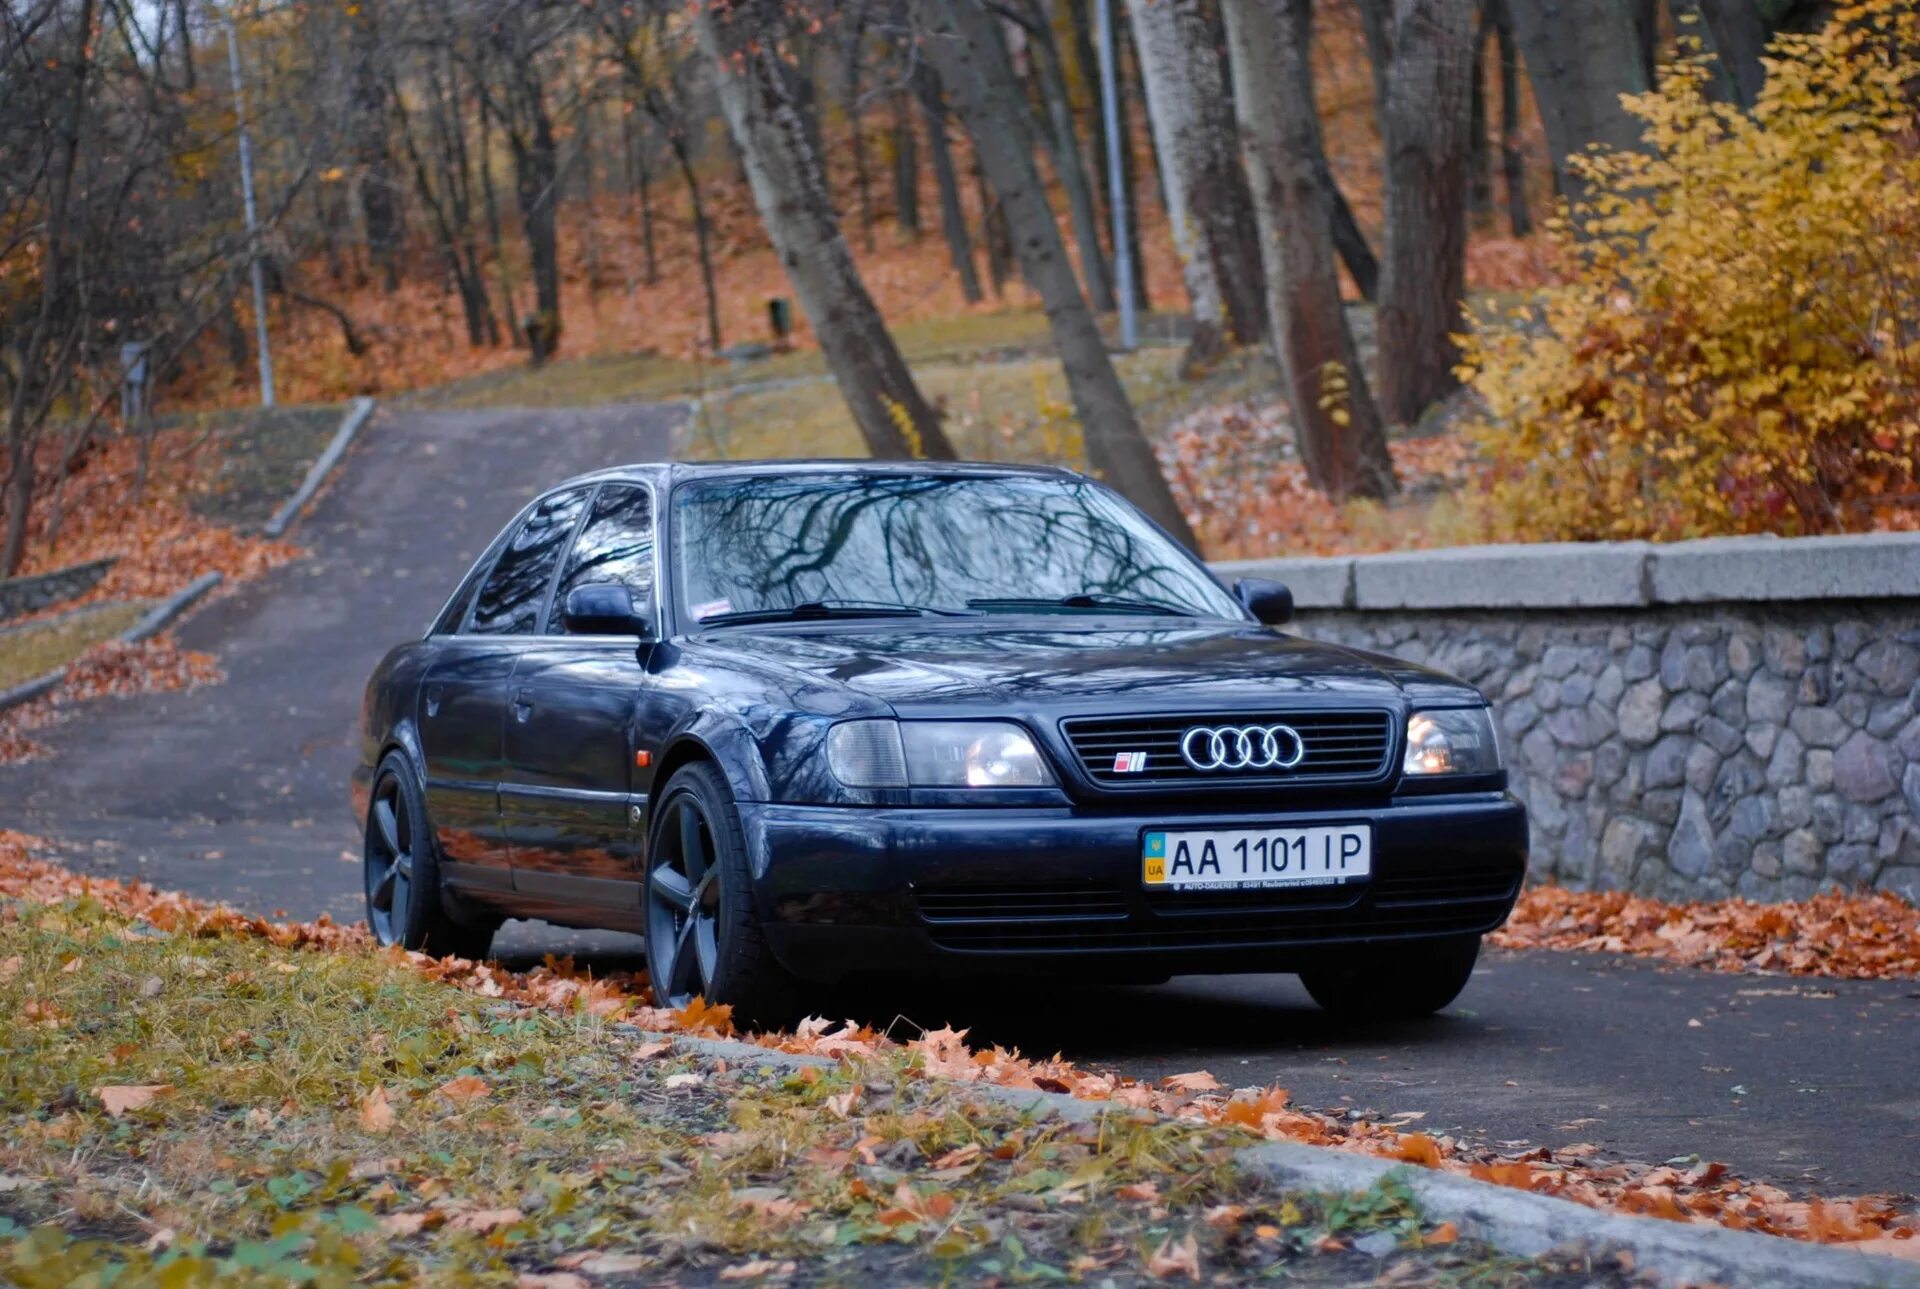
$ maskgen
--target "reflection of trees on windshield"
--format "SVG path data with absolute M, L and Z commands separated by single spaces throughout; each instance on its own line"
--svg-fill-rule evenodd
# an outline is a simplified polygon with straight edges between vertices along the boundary
M 685 598 L 690 604 L 727 600 L 734 611 L 840 598 L 959 608 L 972 598 L 1025 597 L 1052 599 L 1083 593 L 1159 601 L 1209 616 L 1238 616 L 1231 600 L 1178 548 L 1111 493 L 1087 481 L 1065 478 L 881 474 L 729 478 L 690 486 L 678 493 L 676 522 Z

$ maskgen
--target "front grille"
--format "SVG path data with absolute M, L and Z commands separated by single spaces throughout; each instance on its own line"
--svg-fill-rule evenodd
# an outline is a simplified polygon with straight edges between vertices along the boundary
M 1126 788 L 1175 785 L 1225 788 L 1293 783 L 1366 782 L 1384 777 L 1394 742 L 1393 717 L 1387 710 L 1311 711 L 1068 719 L 1061 727 L 1087 777 L 1104 788 Z M 1181 738 L 1194 726 L 1258 726 L 1278 723 L 1290 726 L 1300 735 L 1306 751 L 1299 765 L 1287 770 L 1197 770 L 1187 763 L 1180 751 Z M 1144 768 L 1134 771 L 1116 769 L 1116 759 L 1125 754 L 1144 754 Z
M 1436 865 L 1382 875 L 1360 886 L 1237 891 L 1151 892 L 1122 885 L 956 887 L 915 892 L 929 938 L 944 948 L 983 953 L 1300 946 L 1361 938 L 1478 933 L 1489 929 L 1507 912 L 1522 877 L 1518 866 L 1447 868 Z

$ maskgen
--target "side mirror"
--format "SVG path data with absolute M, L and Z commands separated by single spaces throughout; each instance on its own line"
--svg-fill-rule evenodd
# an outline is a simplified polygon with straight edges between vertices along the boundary
M 1257 621 L 1267 625 L 1281 625 L 1291 620 L 1294 612 L 1293 596 L 1289 588 L 1281 582 L 1255 578 L 1239 579 L 1234 586 L 1235 597 Z
M 568 633 L 574 635 L 636 635 L 644 638 L 650 635 L 650 625 L 645 616 L 635 607 L 630 589 L 622 583 L 591 583 L 575 587 L 568 593 L 563 608 L 563 622 Z

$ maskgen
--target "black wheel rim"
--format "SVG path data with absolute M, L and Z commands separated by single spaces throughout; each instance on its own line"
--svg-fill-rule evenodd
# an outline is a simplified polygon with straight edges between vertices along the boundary
M 646 945 L 652 985 L 657 1004 L 683 1008 L 696 995 L 711 999 L 711 987 L 716 964 L 720 892 L 711 826 L 695 797 L 683 793 L 669 802 L 650 857 Z
M 364 866 L 370 925 L 377 939 L 384 945 L 403 944 L 407 933 L 413 881 L 413 820 L 398 779 L 388 774 L 376 787 L 368 819 Z

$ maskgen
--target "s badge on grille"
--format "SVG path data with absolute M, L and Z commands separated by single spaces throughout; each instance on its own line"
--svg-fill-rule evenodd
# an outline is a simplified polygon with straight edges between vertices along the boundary
M 1145 770 L 1147 763 L 1147 754 L 1143 752 L 1122 752 L 1115 755 L 1112 769 L 1112 773 L 1139 773 Z

